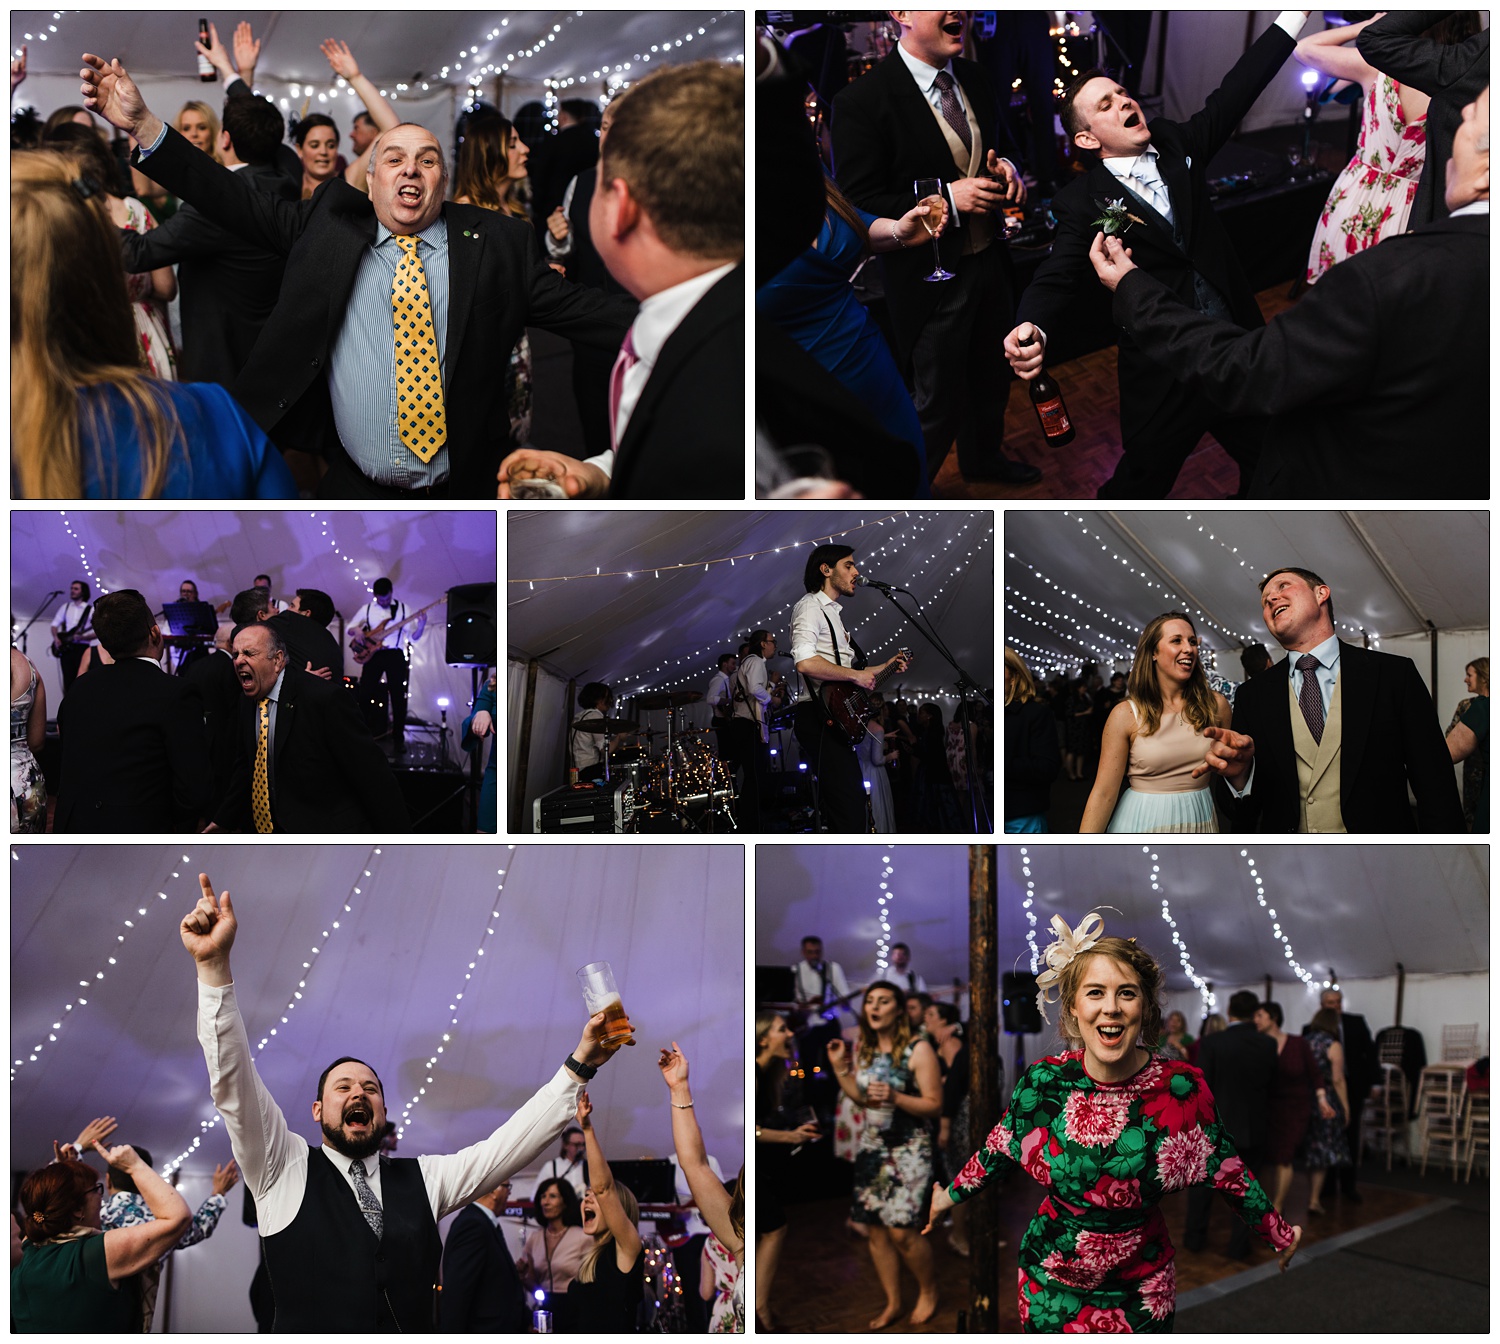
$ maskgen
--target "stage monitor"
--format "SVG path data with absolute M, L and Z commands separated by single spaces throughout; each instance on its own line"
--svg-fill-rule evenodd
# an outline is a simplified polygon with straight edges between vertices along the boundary
M 1038 988 L 1036 975 L 1031 972 L 1003 972 L 1001 989 L 1003 1026 L 1006 1034 L 1041 1034 L 1042 1022 L 1036 1000 Z
M 454 586 L 448 590 L 445 660 L 449 665 L 476 665 L 490 667 L 497 666 L 498 643 L 497 622 L 497 584 L 490 582 Z

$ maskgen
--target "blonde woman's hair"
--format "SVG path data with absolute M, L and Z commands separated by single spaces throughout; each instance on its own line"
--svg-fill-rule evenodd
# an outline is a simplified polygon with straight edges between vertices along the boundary
M 186 103 L 178 114 L 174 127 L 180 133 L 185 134 L 182 129 L 182 119 L 187 112 L 195 112 L 203 118 L 210 130 L 210 140 L 207 152 L 214 162 L 222 165 L 223 161 L 219 146 L 221 124 L 218 114 L 210 105 L 201 101 L 193 100 Z
M 1134 941 L 1111 936 L 1101 938 L 1087 951 L 1073 958 L 1063 970 L 1059 980 L 1059 1034 L 1070 1047 L 1077 1048 L 1083 1043 L 1074 1006 L 1089 961 L 1096 956 L 1108 957 L 1135 975 L 1141 987 L 1143 1013 L 1139 1041 L 1147 1050 L 1155 1050 L 1162 1036 L 1162 1014 L 1160 998 L 1165 978 L 1154 957 Z
M 1466 665 L 1466 670 L 1473 670 L 1479 685 L 1480 692 L 1488 697 L 1489 687 L 1489 660 L 1487 656 L 1483 656 L 1472 661 Z
M 11 377 L 12 473 L 21 498 L 78 498 L 84 493 L 84 439 L 94 440 L 93 471 L 105 496 L 118 495 L 113 431 L 103 393 L 108 388 L 119 394 L 133 415 L 140 446 L 141 498 L 158 498 L 164 487 L 171 455 L 183 442 L 180 422 L 164 388 L 143 367 L 116 231 L 99 196 L 86 201 L 74 184 L 79 169 L 71 158 L 45 149 L 13 153 L 11 172 Z
M 892 1030 L 893 1040 L 892 1056 L 899 1059 L 912 1037 L 911 1022 L 905 1011 L 905 993 L 894 983 L 882 980 L 871 983 L 865 990 L 859 1015 L 859 1026 L 860 1038 L 857 1055 L 860 1065 L 869 1065 L 880 1051 L 878 1035 L 869 1027 L 865 1010 L 869 995 L 878 990 L 887 990 L 893 994 L 899 1010 Z
M 1004 705 L 1015 703 L 1023 704 L 1037 698 L 1036 685 L 1031 673 L 1021 658 L 1007 645 L 1004 650 L 1005 692 Z
M 1163 704 L 1154 659 L 1166 623 L 1173 620 L 1183 621 L 1197 634 L 1190 617 L 1179 611 L 1169 611 L 1153 619 L 1141 634 L 1127 683 L 1127 694 L 1140 710 L 1142 736 L 1150 736 L 1160 727 Z M 1208 680 L 1200 652 L 1195 662 L 1193 674 L 1184 690 L 1182 716 L 1198 733 L 1217 724 L 1218 709 L 1214 691 Z
M 576 1276 L 577 1281 L 584 1283 L 594 1283 L 599 1258 L 606 1248 L 614 1246 L 615 1238 L 613 1232 L 605 1225 L 601 1214 L 599 1220 L 603 1230 L 593 1233 L 593 1244 L 584 1259 Z M 638 1224 L 640 1217 L 638 1203 L 633 1193 L 626 1185 L 616 1182 L 614 1190 L 629 1221 Z

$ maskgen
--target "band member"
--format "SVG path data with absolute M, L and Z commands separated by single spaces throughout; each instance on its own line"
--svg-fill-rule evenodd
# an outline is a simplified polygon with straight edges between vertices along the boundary
M 61 605 L 51 623 L 51 653 L 60 660 L 64 694 L 76 678 L 87 647 L 95 641 L 92 625 L 93 608 L 90 585 L 83 581 L 73 581 L 70 586 L 68 601 Z
M 211 639 L 207 636 L 181 633 L 176 630 L 165 636 L 163 642 L 167 646 L 170 663 L 169 670 L 176 675 L 183 675 L 189 666 L 207 655 L 211 647 Z M 195 580 L 183 580 L 179 586 L 178 603 L 198 603 L 201 601 Z
M 426 612 L 416 613 L 414 626 L 405 626 L 409 617 L 406 605 L 395 598 L 391 579 L 382 576 L 372 584 L 372 598 L 355 617 L 353 624 L 356 659 L 364 658 L 360 687 L 367 722 L 373 735 L 380 736 L 386 729 L 388 692 L 394 755 L 406 754 L 404 732 L 407 720 L 409 665 L 401 642 L 414 643 L 421 638 L 426 626 Z M 372 643 L 379 646 L 366 656 L 365 652 Z
M 751 633 L 749 640 L 752 652 L 741 661 L 733 681 L 733 725 L 734 758 L 744 767 L 744 779 L 739 801 L 739 823 L 741 830 L 754 832 L 762 829 L 761 804 L 769 767 L 769 717 L 780 706 L 785 692 L 784 679 L 770 683 L 766 660 L 776 653 L 776 635 L 761 628 Z
M 806 595 L 795 604 L 792 615 L 792 656 L 802 681 L 794 713 L 794 729 L 804 763 L 816 778 L 822 827 L 833 833 L 868 833 L 869 813 L 860 766 L 854 747 L 834 724 L 823 701 L 823 688 L 835 683 L 851 683 L 867 691 L 872 690 L 880 673 L 893 664 L 903 671 L 907 663 L 901 653 L 875 667 L 866 667 L 864 656 L 843 628 L 839 600 L 853 595 L 859 573 L 851 546 L 827 543 L 812 550 L 803 572 Z
M 569 760 L 578 773 L 579 781 L 589 781 L 603 778 L 605 773 L 605 754 L 625 744 L 628 734 L 610 734 L 573 729 L 569 736 Z M 604 683 L 590 683 L 585 685 L 579 694 L 577 704 L 583 712 L 578 717 L 580 721 L 608 718 L 615 702 L 614 692 Z
M 735 653 L 726 651 L 717 660 L 718 669 L 711 679 L 705 695 L 705 700 L 710 709 L 720 757 L 727 762 L 734 763 L 733 702 L 733 680 L 740 660 Z

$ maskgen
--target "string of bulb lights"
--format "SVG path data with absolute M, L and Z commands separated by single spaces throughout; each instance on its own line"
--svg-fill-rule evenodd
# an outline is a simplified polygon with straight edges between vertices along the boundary
M 79 979 L 77 987 L 90 993 L 107 978 L 109 968 L 117 965 L 117 954 L 153 908 L 148 901 L 135 908 L 133 915 L 122 919 L 112 947 L 97 964 L 91 974 Z M 30 1063 L 36 1062 L 48 1044 L 55 1043 L 76 1009 L 87 1007 L 91 1000 L 84 994 L 74 994 L 63 1006 L 56 1020 L 52 1022 L 45 1042 L 39 1042 L 12 1059 L 11 1078 L 14 1082 L 16 1072 Z M 180 865 L 162 885 L 170 889 L 155 892 L 159 902 L 167 902 L 171 895 L 170 887 L 191 864 L 190 856 L 183 854 Z M 21 862 L 20 847 L 12 847 L 13 862 Z
M 1267 912 L 1267 916 L 1271 922 L 1273 935 L 1280 943 L 1288 966 L 1297 979 L 1309 988 L 1317 988 L 1315 976 L 1298 962 L 1289 939 L 1281 925 L 1276 910 L 1270 906 L 1265 891 L 1264 881 L 1258 871 L 1255 859 L 1248 850 L 1242 849 L 1239 855 L 1246 860 L 1249 874 L 1255 886 L 1257 904 Z M 1321 983 L 1323 988 L 1337 988 L 1332 982 L 1326 980 Z
M 352 569 L 355 579 L 368 594 L 374 596 L 370 584 L 363 575 L 357 562 L 353 556 L 343 550 L 333 532 L 333 520 L 331 515 L 323 514 L 320 521 L 321 539 L 326 540 L 338 558 Z M 315 512 L 309 515 L 319 521 L 319 515 Z
M 77 545 L 80 562 L 91 586 L 91 592 L 95 597 L 113 591 L 99 577 L 92 567 L 86 544 L 74 528 L 66 510 L 60 510 L 59 514 L 68 537 Z
M 1026 938 L 1030 955 L 1029 966 L 1032 974 L 1037 974 L 1041 967 L 1041 952 L 1036 939 L 1037 917 L 1035 910 L 1036 895 L 1035 884 L 1032 873 L 1028 848 L 1023 846 L 1018 849 L 1022 873 L 1027 891 L 1020 904 L 1028 923 Z
M 1217 1007 L 1217 997 L 1208 983 L 1194 968 L 1187 945 L 1172 915 L 1169 901 L 1162 893 L 1160 882 L 1161 867 L 1159 854 L 1148 845 L 1142 845 L 1142 852 L 1147 855 L 1150 866 L 1149 880 L 1152 891 L 1161 897 L 1161 917 L 1171 931 L 1171 939 L 1178 952 L 1180 965 L 1190 981 L 1199 992 L 1205 1016 Z
M 277 1037 L 280 1025 L 289 1025 L 290 1015 L 303 1000 L 308 981 L 312 976 L 316 963 L 335 935 L 341 931 L 342 920 L 334 919 L 321 932 L 319 942 L 311 946 L 302 962 L 298 981 L 279 1017 L 279 1025 L 272 1027 L 252 1048 L 252 1061 L 257 1063 L 273 1039 Z M 222 1118 L 216 1109 L 211 1118 L 199 1121 L 199 1132 L 179 1154 L 161 1168 L 161 1175 L 170 1176 L 195 1154 L 205 1140 L 218 1126 Z M 361 883 L 373 877 L 377 859 L 383 854 L 379 847 L 371 850 L 360 876 L 352 881 L 342 903 L 342 914 L 352 914 L 354 899 L 364 893 Z
M 54 11 L 51 15 L 51 20 L 43 24 L 39 24 L 35 34 L 28 32 L 23 34 L 23 42 L 28 43 L 32 41 L 47 42 L 51 36 L 57 35 L 59 30 L 57 24 L 64 16 L 65 11 Z M 12 51 L 13 59 L 22 56 L 22 47 L 18 44 Z
M 888 968 L 891 926 L 890 919 L 896 894 L 893 889 L 895 870 L 892 854 L 888 853 L 881 856 L 882 867 L 877 884 L 878 892 L 876 918 L 881 930 L 876 937 L 875 964 L 879 970 L 884 971 Z

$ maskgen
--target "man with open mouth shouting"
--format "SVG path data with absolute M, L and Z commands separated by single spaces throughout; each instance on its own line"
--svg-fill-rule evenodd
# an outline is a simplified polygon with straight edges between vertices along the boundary
M 276 1303 L 275 1331 L 422 1331 L 434 1329 L 435 1291 L 442 1251 L 437 1222 L 538 1159 L 573 1116 L 581 1087 L 619 1047 L 601 1044 L 603 1013 L 590 1018 L 573 1053 L 543 1087 L 492 1135 L 454 1155 L 383 1159 L 378 1153 L 387 1115 L 383 1086 L 375 1070 L 361 1060 L 343 1056 L 323 1071 L 310 1112 L 322 1128 L 323 1142 L 317 1150 L 293 1132 L 254 1068 L 251 1045 L 238 1009 L 229 961 L 238 923 L 228 891 L 217 897 L 207 875 L 200 874 L 201 900 L 181 922 L 181 940 L 196 962 L 199 988 L 199 1036 L 208 1066 L 212 1096 L 254 1200 Z
M 1017 305 L 1019 324 L 1005 339 L 1005 352 L 1018 376 L 1029 380 L 1040 374 L 1048 340 L 1067 328 L 1082 295 L 1097 294 L 1088 250 L 1102 226 L 1132 250 L 1135 264 L 1161 281 L 1185 305 L 1250 331 L 1265 326 L 1254 293 L 1208 196 L 1208 165 L 1293 51 L 1308 11 L 1286 11 L 1247 49 L 1198 113 L 1185 122 L 1147 118 L 1136 100 L 1114 78 L 1098 68 L 1083 72 L 1064 94 L 1058 112 L 1071 145 L 1099 161 L 1055 196 L 1051 206 L 1059 224 L 1055 243 Z M 1119 339 L 1120 442 L 1124 452 L 1099 497 L 1166 498 L 1184 461 L 1210 429 L 1239 464 L 1242 489 L 1249 484 L 1265 432 L 1264 419 L 1232 415 L 1180 383 L 1172 369 L 1152 360 L 1123 333 Z

